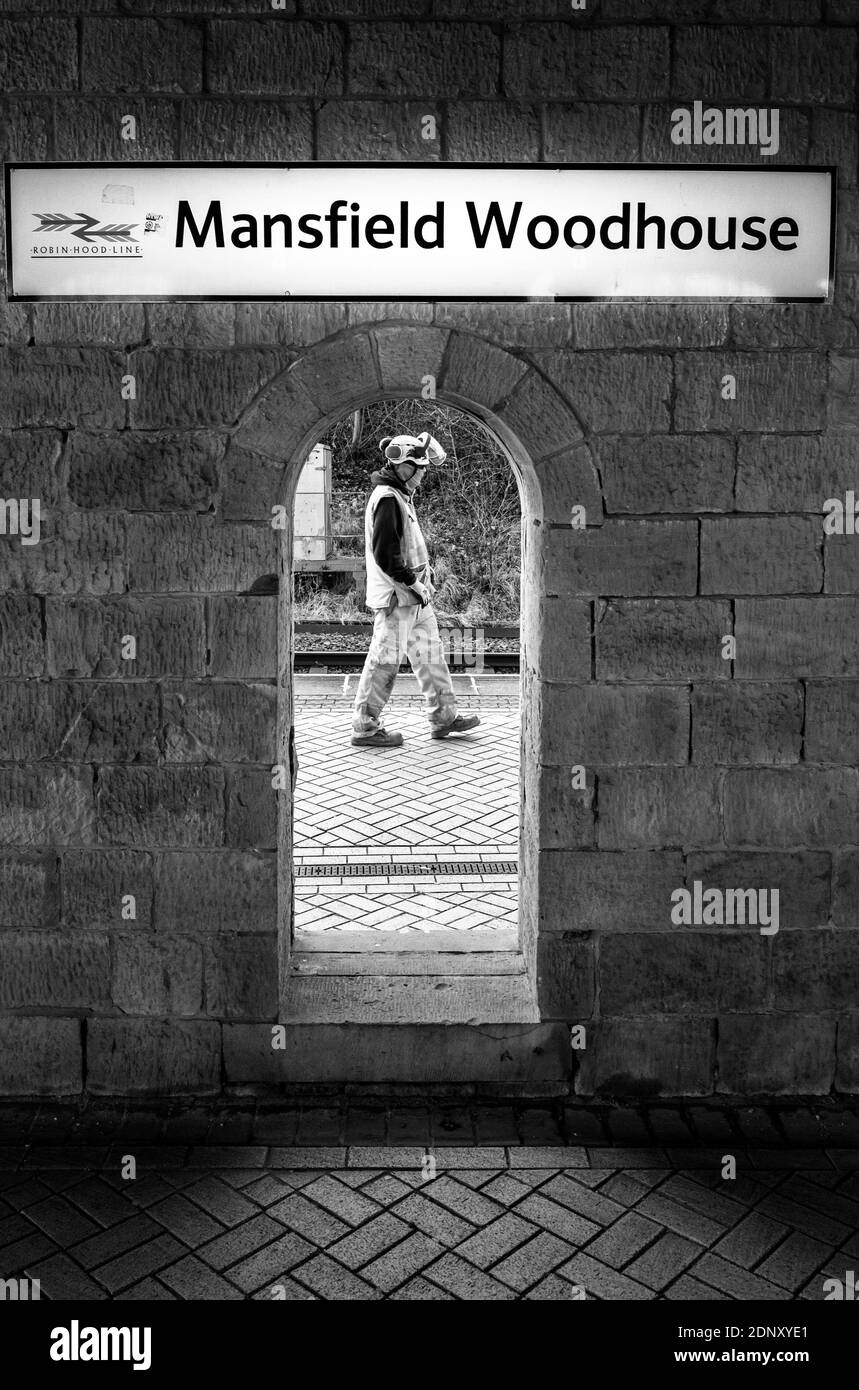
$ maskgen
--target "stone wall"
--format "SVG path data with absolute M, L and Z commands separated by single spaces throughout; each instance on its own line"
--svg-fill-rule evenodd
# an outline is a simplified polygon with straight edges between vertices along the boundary
M 0 495 L 40 497 L 45 519 L 38 547 L 0 537 L 0 1094 L 219 1090 L 274 1079 L 261 1057 L 278 1011 L 278 809 L 269 769 L 278 756 L 278 600 L 248 591 L 284 563 L 267 517 L 321 418 L 375 396 L 418 393 L 422 374 L 439 370 L 440 395 L 488 418 L 528 474 L 533 563 L 524 605 L 531 626 L 526 731 L 525 892 L 544 1023 L 535 1031 L 426 1030 L 425 1039 L 394 1042 L 399 1063 L 376 1080 L 502 1084 L 497 1057 L 517 1035 L 532 1057 L 522 1084 L 624 1094 L 795 1093 L 859 1090 L 859 536 L 823 536 L 823 501 L 856 487 L 859 428 L 859 195 L 857 191 L 857 0 L 588 0 L 583 12 L 560 0 L 287 0 L 283 9 L 247 0 L 0 0 L 0 152 L 5 160 L 525 160 L 838 164 L 838 267 L 833 304 L 10 304 L 0 297 Z M 782 143 L 774 159 L 741 147 L 672 145 L 670 111 L 694 101 L 778 107 Z M 670 893 L 697 880 L 712 886 L 780 889 L 781 929 L 671 925 Z M 296 1055 L 322 1057 L 328 1042 L 302 1029 Z M 327 1056 L 314 1075 L 327 1082 L 355 1079 Z M 585 1023 L 587 1048 L 570 1052 L 568 1025 Z M 567 525 L 574 503 L 587 506 L 586 535 Z M 372 1071 L 375 1040 L 347 1043 Z M 587 768 L 587 792 L 571 789 L 574 764 Z M 137 141 L 120 138 L 124 115 L 137 117 Z M 423 115 L 436 115 L 438 140 L 422 139 Z

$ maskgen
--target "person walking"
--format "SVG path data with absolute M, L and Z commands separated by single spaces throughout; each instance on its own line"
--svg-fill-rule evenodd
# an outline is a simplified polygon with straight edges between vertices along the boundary
M 442 648 L 437 620 L 431 601 L 433 593 L 427 548 L 412 500 L 429 466 L 443 463 L 447 454 L 427 431 L 418 436 L 401 435 L 382 439 L 379 446 L 386 460 L 382 469 L 370 475 L 373 487 L 365 512 L 366 604 L 375 611 L 373 635 L 354 701 L 351 743 L 360 747 L 391 748 L 403 744 L 402 733 L 386 731 L 380 720 L 390 698 L 400 663 L 405 652 L 423 694 L 433 740 L 470 731 L 481 723 L 477 715 L 458 716 L 449 669 Z

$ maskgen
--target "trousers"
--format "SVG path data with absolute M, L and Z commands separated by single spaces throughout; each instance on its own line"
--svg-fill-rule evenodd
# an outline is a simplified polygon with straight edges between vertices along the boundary
M 405 653 L 424 697 L 425 711 L 432 729 L 444 728 L 456 719 L 456 705 L 450 673 L 443 651 L 436 615 L 430 604 L 423 607 L 419 605 L 396 606 L 389 612 L 384 609 L 376 609 L 373 635 L 357 689 L 353 712 L 353 733 L 373 733 L 379 728 L 382 713 L 391 697 L 398 668 Z

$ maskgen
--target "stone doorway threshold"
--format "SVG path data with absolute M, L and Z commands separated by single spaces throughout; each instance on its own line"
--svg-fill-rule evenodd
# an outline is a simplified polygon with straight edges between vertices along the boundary
M 539 1022 L 537 1002 L 514 931 L 480 931 L 469 933 L 433 932 L 406 935 L 372 932 L 326 934 L 296 933 L 290 962 L 286 1001 L 286 1021 L 293 1023 L 467 1024 Z

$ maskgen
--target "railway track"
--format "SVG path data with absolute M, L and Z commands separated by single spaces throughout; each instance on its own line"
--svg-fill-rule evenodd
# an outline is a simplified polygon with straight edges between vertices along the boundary
M 343 623 L 314 621 L 294 624 L 295 640 L 293 665 L 296 672 L 311 671 L 349 672 L 361 670 L 372 632 L 370 623 Z M 488 674 L 517 672 L 519 668 L 519 626 L 487 625 L 477 628 L 458 628 L 449 625 L 441 628 L 448 663 L 453 673 L 466 674 L 481 671 Z M 409 670 L 408 663 L 404 662 L 401 669 Z
M 319 650 L 315 651 L 294 651 L 293 668 L 295 672 L 317 671 L 344 672 L 361 671 L 367 651 L 352 650 L 346 651 Z M 518 672 L 520 661 L 519 651 L 488 653 L 478 656 L 474 654 L 457 659 L 457 653 L 448 654 L 448 663 L 452 674 L 473 674 L 479 671 L 488 674 Z M 404 661 L 399 669 L 406 671 L 410 669 L 408 663 Z

